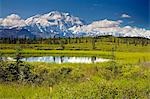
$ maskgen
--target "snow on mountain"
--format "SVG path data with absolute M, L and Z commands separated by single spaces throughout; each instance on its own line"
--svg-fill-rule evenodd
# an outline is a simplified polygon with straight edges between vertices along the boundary
M 56 36 L 61 37 L 68 37 L 72 36 L 72 34 L 69 30 L 68 32 L 68 28 L 71 28 L 73 26 L 80 26 L 84 24 L 84 22 L 77 17 L 75 17 L 71 15 L 68 13 L 63 13 L 56 11 L 52 11 L 52 12 L 45 14 L 41 15 L 37 15 L 30 17 L 25 20 L 21 19 L 22 18 L 15 14 L 12 14 L 8 16 L 5 18 L 0 18 L 0 29 L 5 29 L 22 28 L 27 29 L 29 31 L 34 35 L 37 37 L 40 37 L 47 38 Z
M 37 15 L 29 18 L 25 20 L 25 22 L 27 25 L 27 29 L 28 29 L 34 33 L 36 34 L 37 32 L 40 33 L 45 33 L 42 35 L 46 37 L 50 37 L 53 35 L 51 34 L 55 34 L 53 36 L 57 34 L 58 34 L 58 35 L 62 33 L 61 37 L 62 36 L 67 36 L 67 33 L 69 37 L 70 33 L 68 30 L 68 28 L 69 28 L 73 26 L 79 26 L 85 24 L 77 17 L 75 17 L 71 15 L 68 13 L 62 13 L 55 11 L 53 11 L 47 14 L 41 15 Z
M 76 36 L 74 37 L 87 36 L 91 36 L 110 35 L 116 36 L 131 37 L 142 37 L 149 38 L 150 40 L 150 30 L 128 26 L 122 27 L 120 26 L 123 21 L 120 20 L 116 21 L 110 20 L 104 19 L 106 20 L 95 21 L 90 24 L 85 24 L 80 18 L 76 17 L 73 16 L 68 13 L 64 13 L 56 11 L 52 11 L 52 12 L 46 14 L 40 15 L 40 14 L 30 17 L 26 19 L 23 19 L 19 16 L 15 14 L 12 14 L 8 16 L 5 18 L 0 18 L 0 36 L 3 35 L 7 36 L 6 33 L 7 31 L 10 34 L 15 36 L 15 34 L 9 32 L 14 32 L 17 36 L 18 30 L 21 37 L 21 35 L 25 35 L 25 31 L 28 31 L 28 33 L 26 33 L 30 36 L 31 34 L 33 38 L 33 36 L 46 38 L 53 37 L 71 37 Z M 20 32 L 19 29 L 21 30 L 23 29 L 24 31 L 21 31 Z
M 121 20 L 115 21 L 104 19 L 106 20 L 96 21 L 90 24 L 81 26 L 76 26 L 69 28 L 70 32 L 71 30 L 73 34 L 80 35 L 84 33 L 86 33 L 85 36 L 93 36 L 108 35 L 118 36 L 129 37 L 141 37 L 150 38 L 150 30 L 148 30 L 140 28 L 132 27 L 130 26 L 120 27 L 120 25 L 122 22 Z

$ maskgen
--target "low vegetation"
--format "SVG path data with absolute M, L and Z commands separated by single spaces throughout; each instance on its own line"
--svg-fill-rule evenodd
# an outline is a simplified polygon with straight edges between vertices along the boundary
M 56 99 L 65 98 L 63 99 L 70 98 L 87 98 L 91 99 L 92 98 L 97 99 L 102 98 L 138 98 L 147 99 L 149 98 L 150 90 L 149 84 L 150 76 L 150 68 L 141 64 L 133 65 L 125 64 L 121 64 L 115 63 L 113 66 L 111 61 L 108 63 L 86 64 L 59 64 L 37 63 L 23 63 L 25 65 L 21 65 L 22 63 L 20 63 L 18 69 L 15 68 L 16 66 L 15 62 L 12 66 L 12 63 L 7 63 L 5 68 L 3 67 L 1 71 L 0 97 L 3 98 L 11 98 L 18 99 L 23 98 L 28 99 L 32 98 L 34 99 L 38 98 L 43 99 L 52 98 Z M 11 67 L 14 66 L 13 68 Z
M 84 99 L 150 99 L 150 83 L 149 85 L 150 77 L 150 56 L 149 45 L 142 45 L 138 44 L 135 46 L 134 44 L 128 45 L 127 49 L 126 48 L 127 45 L 122 42 L 118 44 L 109 42 L 106 41 L 94 43 L 96 39 L 91 42 L 87 43 L 87 45 L 83 43 L 75 44 L 69 44 L 63 45 L 63 43 L 59 44 L 20 44 L 21 48 L 14 49 L 19 44 L 2 44 L 0 52 L 1 52 L 0 57 L 0 98 L 3 99 L 72 99 L 74 98 L 79 99 L 83 98 Z M 99 63 L 87 64 L 63 63 L 64 64 L 45 63 L 35 62 L 31 63 L 23 62 L 20 59 L 25 56 L 36 55 L 34 56 L 41 55 L 46 55 L 54 55 L 81 56 L 95 56 L 100 57 L 111 58 L 110 62 Z M 11 61 L 4 61 L 1 59 L 5 56 L 12 56 L 18 61 L 9 62 Z M 75 49 L 69 50 L 69 46 L 79 46 Z M 85 50 L 85 45 L 88 49 L 90 44 L 92 49 Z M 52 47 L 52 45 L 54 49 L 50 50 L 44 49 L 47 48 Z M 55 50 L 55 48 L 60 47 L 64 49 Z M 116 44 L 117 48 L 113 45 Z M 138 43 L 138 40 L 134 41 Z M 76 49 L 80 47 L 80 45 L 81 49 Z M 82 44 L 84 45 L 82 49 Z M 84 38 L 86 42 L 86 38 Z M 150 41 L 144 40 L 148 42 Z M 69 39 L 66 40 L 69 41 Z

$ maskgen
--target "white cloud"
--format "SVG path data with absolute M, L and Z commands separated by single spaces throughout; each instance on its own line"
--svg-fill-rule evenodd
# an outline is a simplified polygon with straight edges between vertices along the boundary
M 22 27 L 26 25 L 25 21 L 22 19 L 21 18 L 21 17 L 15 14 L 12 14 L 10 15 L 3 19 L 4 18 L 0 18 L 0 26 L 5 26 L 11 28 L 18 27 Z
M 122 24 L 122 21 L 121 20 L 115 21 L 110 21 L 106 19 L 105 20 L 97 21 L 96 21 L 89 25 L 90 27 L 91 25 L 94 29 L 94 27 L 99 28 L 103 28 L 116 27 L 120 25 L 121 22 Z
M 127 14 L 123 14 L 122 13 L 121 18 L 131 18 L 131 16 Z
M 80 26 L 82 27 L 78 26 L 80 27 L 74 27 L 69 29 L 74 31 L 75 30 L 77 32 L 81 32 L 79 31 L 84 32 L 101 31 L 104 31 L 102 30 L 107 31 L 112 31 L 113 28 L 113 30 L 119 27 L 119 25 L 123 22 L 121 20 L 115 21 L 105 19 L 105 20 L 96 21 L 88 25 Z
M 123 36 L 129 36 L 134 37 L 132 36 L 145 37 L 150 38 L 150 30 L 146 30 L 141 28 L 139 28 L 128 26 L 122 27 L 119 25 L 123 22 L 122 21 L 118 21 L 104 20 L 100 20 L 102 21 L 97 21 L 92 23 L 88 25 L 81 26 L 75 27 L 75 26 L 69 29 L 70 30 L 74 32 L 72 33 L 87 33 L 89 35 L 103 35 L 107 34 L 105 35 Z
M 21 18 L 21 17 L 15 14 L 12 14 L 6 17 L 7 19 L 16 20 L 20 20 Z
M 119 35 L 124 36 L 138 36 L 150 38 L 150 30 L 142 29 L 144 28 L 139 28 L 128 26 L 122 27 L 120 26 L 123 21 L 121 20 L 113 21 L 115 20 L 109 20 L 105 19 L 105 20 L 96 21 L 91 23 L 92 24 L 84 25 L 76 25 L 73 27 L 68 30 L 70 30 L 74 33 L 79 33 L 83 32 L 89 34 L 91 34 L 96 35 L 94 34 L 101 35 L 106 34 L 115 35 L 115 36 L 119 34 Z M 25 20 L 21 19 L 21 17 L 15 14 L 12 14 L 8 16 L 5 18 L 0 18 L 0 27 L 2 26 L 10 28 L 19 27 L 23 27 L 27 25 L 29 25 L 29 26 L 33 24 L 33 25 L 36 24 L 36 23 L 42 25 L 40 26 L 45 26 L 50 27 L 54 25 L 58 25 L 63 26 L 63 23 L 60 21 L 59 23 L 58 20 L 60 20 L 60 17 L 59 15 L 55 16 L 51 15 L 53 13 L 49 13 L 49 14 L 42 15 L 37 15 L 29 18 Z M 66 23 L 69 22 L 72 24 L 72 23 L 81 24 L 78 18 L 70 16 L 69 16 L 65 14 L 62 18 L 66 16 L 68 17 L 65 19 L 64 19 Z M 122 17 L 127 17 L 129 18 L 130 16 L 126 14 L 123 14 Z M 52 22 L 50 21 L 51 20 L 52 20 Z

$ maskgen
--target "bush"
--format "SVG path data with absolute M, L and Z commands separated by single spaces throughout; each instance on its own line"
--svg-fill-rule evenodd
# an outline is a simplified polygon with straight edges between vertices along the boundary
M 50 86 L 52 86 L 56 84 L 57 84 L 62 81 L 67 77 L 68 77 L 68 76 L 72 70 L 71 68 L 63 68 L 65 67 L 61 68 L 58 70 L 56 70 L 49 74 L 49 82 Z
M 10 63 L 4 62 L 3 65 L 0 66 L 0 81 L 3 82 L 19 82 L 30 83 L 34 83 L 39 84 L 43 81 L 42 77 L 39 77 L 41 76 L 35 74 L 31 72 L 32 70 L 32 69 L 30 65 L 23 62 L 18 64 L 14 63 Z M 0 64 L 2 64 L 1 61 Z

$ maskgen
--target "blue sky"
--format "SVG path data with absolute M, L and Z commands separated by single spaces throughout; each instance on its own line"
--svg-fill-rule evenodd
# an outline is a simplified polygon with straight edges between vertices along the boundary
M 123 20 L 123 25 L 129 25 L 143 28 L 150 29 L 150 27 L 149 22 L 150 24 L 149 15 L 149 0 L 0 0 L 0 17 L 2 17 L 2 18 L 13 13 L 17 14 L 23 18 L 27 18 L 33 15 L 47 13 L 51 11 L 57 11 L 68 12 L 75 16 L 77 16 L 89 23 L 93 21 L 104 19 L 117 20 Z M 129 18 L 121 18 L 122 13 L 123 14 L 126 14 L 132 17 Z

